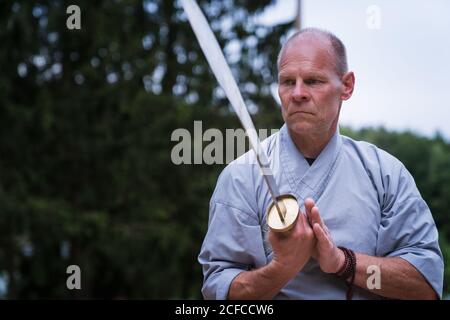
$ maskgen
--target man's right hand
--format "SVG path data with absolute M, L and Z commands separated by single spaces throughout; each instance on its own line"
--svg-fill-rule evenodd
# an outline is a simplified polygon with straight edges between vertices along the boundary
M 228 299 L 271 299 L 301 270 L 311 257 L 311 255 L 316 244 L 316 239 L 313 231 L 306 218 L 305 214 L 300 212 L 295 225 L 291 230 L 285 233 L 276 233 L 271 230 L 269 232 L 269 240 L 272 246 L 273 252 L 273 258 L 271 262 L 260 268 L 242 272 L 235 277 L 230 286 L 228 294 Z
M 269 232 L 269 240 L 272 246 L 273 252 L 273 258 L 271 263 L 275 265 L 277 269 L 290 275 L 293 277 L 301 270 L 311 257 L 317 241 L 313 230 L 307 220 L 306 216 L 300 211 L 295 226 L 287 232 L 283 233 L 278 233 L 271 230 Z

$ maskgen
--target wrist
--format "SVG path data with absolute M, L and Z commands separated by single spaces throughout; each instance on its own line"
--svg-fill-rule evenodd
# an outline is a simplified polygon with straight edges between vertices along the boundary
M 344 265 L 336 274 L 340 278 L 344 279 L 348 287 L 347 294 L 347 300 L 351 300 L 353 293 L 353 284 L 355 279 L 356 269 L 356 256 L 354 252 L 350 249 L 343 247 L 338 247 L 344 254 L 345 258 Z
M 337 249 L 337 259 L 336 270 L 332 273 L 339 275 L 344 271 L 346 264 L 345 254 L 344 253 L 342 249 L 338 248 Z
M 272 259 L 268 265 L 266 265 L 267 269 L 267 273 L 271 275 L 273 277 L 281 277 L 289 279 L 293 278 L 298 272 L 299 270 L 292 268 L 290 264 L 282 262 L 274 258 L 275 259 Z

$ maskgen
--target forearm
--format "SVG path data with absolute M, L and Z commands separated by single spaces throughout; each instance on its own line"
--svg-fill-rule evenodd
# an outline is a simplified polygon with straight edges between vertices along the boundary
M 268 264 L 261 268 L 240 273 L 231 283 L 228 295 L 228 299 L 235 300 L 247 300 L 260 299 L 265 300 L 272 299 L 285 285 L 294 275 L 288 272 L 286 272 L 273 260 Z
M 375 257 L 359 253 L 356 253 L 356 258 L 357 264 L 354 284 L 364 289 L 384 297 L 398 299 L 436 299 L 437 296 L 434 290 L 417 269 L 407 261 L 398 257 Z M 377 266 L 380 271 L 381 280 L 379 289 L 376 288 L 370 289 L 368 283 L 369 277 L 375 277 L 374 273 L 368 272 L 370 266 Z

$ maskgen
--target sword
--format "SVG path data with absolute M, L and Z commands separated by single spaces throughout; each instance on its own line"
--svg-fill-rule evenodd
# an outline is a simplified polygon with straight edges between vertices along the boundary
M 268 161 L 268 157 L 262 148 L 253 123 L 238 87 L 219 45 L 205 17 L 197 4 L 194 0 L 181 0 L 182 5 L 187 15 L 190 24 L 196 36 L 202 50 L 217 80 L 224 91 L 239 119 L 249 138 L 251 148 L 254 150 L 259 167 L 266 182 L 272 199 L 282 223 L 285 223 L 286 208 L 282 200 L 278 199 L 281 195 Z

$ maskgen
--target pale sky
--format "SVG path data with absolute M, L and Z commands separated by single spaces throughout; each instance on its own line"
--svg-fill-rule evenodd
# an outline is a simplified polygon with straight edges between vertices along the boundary
M 356 86 L 353 97 L 343 105 L 340 123 L 354 127 L 383 125 L 389 129 L 402 130 L 408 129 L 431 137 L 438 129 L 450 142 L 450 1 L 444 0 L 421 1 L 417 0 L 381 0 L 377 1 L 355 0 L 302 0 L 303 27 L 318 27 L 332 31 L 343 41 L 347 48 L 349 68 L 355 72 Z M 296 12 L 297 0 L 278 0 L 278 4 L 270 8 L 258 19 L 261 23 L 270 24 L 292 20 Z

